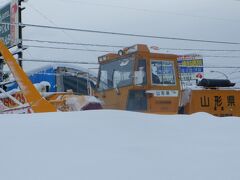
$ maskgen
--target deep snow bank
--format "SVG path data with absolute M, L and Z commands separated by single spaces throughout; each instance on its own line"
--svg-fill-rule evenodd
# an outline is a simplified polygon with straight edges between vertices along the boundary
M 199 113 L 191 116 L 185 115 L 176 115 L 172 116 L 156 115 L 119 111 L 102 110 L 97 111 L 88 111 L 65 113 L 33 114 L 19 115 L 0 115 L 0 180 L 7 180 L 108 180 L 144 180 L 148 179 L 155 180 L 164 179 L 191 180 L 195 179 L 204 180 L 224 180 L 228 179 L 235 180 L 240 180 L 239 166 L 240 168 L 240 144 L 239 140 L 240 136 L 240 118 L 217 118 L 204 113 Z

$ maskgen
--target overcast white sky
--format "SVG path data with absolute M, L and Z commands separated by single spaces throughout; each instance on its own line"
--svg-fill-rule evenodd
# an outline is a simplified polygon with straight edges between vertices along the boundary
M 85 29 L 131 33 L 150 35 L 174 37 L 211 40 L 222 41 L 240 42 L 240 38 L 239 34 L 240 30 L 240 1 L 234 0 L 151 0 L 146 1 L 128 0 L 40 0 L 30 0 L 22 5 L 26 7 L 23 13 L 23 23 L 46 25 Z M 194 48 L 217 49 L 240 49 L 240 45 L 227 45 L 204 43 L 196 43 L 180 41 L 115 36 L 56 30 L 42 29 L 30 27 L 25 27 L 23 33 L 23 38 L 74 42 L 85 43 L 122 45 L 130 46 L 137 43 L 144 43 L 150 46 L 154 45 L 164 48 Z M 104 54 L 103 52 L 92 52 L 61 50 L 45 49 L 29 48 L 24 54 L 24 58 L 45 59 L 51 59 L 75 61 L 82 61 L 97 62 L 97 57 Z M 240 66 L 239 58 L 211 58 L 205 57 L 204 60 L 205 65 L 232 66 Z M 199 53 L 203 55 L 240 56 L 240 52 L 209 52 L 187 51 L 170 51 L 162 50 L 158 52 L 183 54 L 190 53 Z M 72 48 L 95 49 L 117 51 L 117 48 L 82 47 L 78 46 L 67 46 Z M 26 70 L 35 68 L 43 64 L 37 63 L 24 62 L 24 67 Z M 27 45 L 39 45 L 54 46 L 50 44 L 38 44 L 31 42 L 23 42 Z M 66 47 L 66 45 L 60 45 L 60 47 Z M 3 3 L 7 0 L 0 1 Z M 231 71 L 239 71 L 235 69 Z

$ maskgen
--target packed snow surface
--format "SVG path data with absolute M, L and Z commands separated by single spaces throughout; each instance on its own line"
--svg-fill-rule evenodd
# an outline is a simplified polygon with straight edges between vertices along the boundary
M 0 179 L 3 180 L 149 180 L 240 180 L 240 173 L 239 169 L 240 165 L 240 118 L 234 117 L 222 118 L 218 118 L 205 113 L 199 113 L 192 115 L 156 115 L 122 111 L 106 110 L 97 110 L 93 111 L 88 111 L 61 113 L 52 113 L 16 115 L 0 115 Z

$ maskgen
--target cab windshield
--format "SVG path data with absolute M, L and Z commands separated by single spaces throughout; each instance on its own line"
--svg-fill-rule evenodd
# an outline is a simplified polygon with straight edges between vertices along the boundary
M 99 90 L 105 90 L 113 88 L 117 88 L 125 86 L 132 85 L 133 83 L 133 76 L 132 72 L 133 68 L 133 58 L 129 57 L 127 58 L 120 59 L 104 64 L 103 63 L 100 67 L 100 77 Z
M 151 60 L 151 73 L 152 79 L 151 77 L 152 83 L 152 85 L 170 86 L 172 86 L 176 85 L 176 80 L 174 68 L 174 63 L 173 61 L 163 60 Z

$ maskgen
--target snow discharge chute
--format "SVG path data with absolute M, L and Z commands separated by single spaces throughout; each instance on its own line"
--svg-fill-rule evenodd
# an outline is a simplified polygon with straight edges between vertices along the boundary
M 40 94 L 34 86 L 26 74 L 18 64 L 15 58 L 1 40 L 0 41 L 0 51 L 3 58 L 7 64 L 12 73 L 16 80 L 21 90 L 27 101 L 31 107 L 33 111 L 38 113 L 41 112 L 56 112 L 57 110 L 56 108 L 43 97 Z

